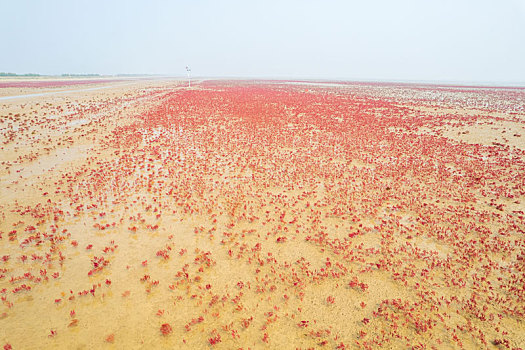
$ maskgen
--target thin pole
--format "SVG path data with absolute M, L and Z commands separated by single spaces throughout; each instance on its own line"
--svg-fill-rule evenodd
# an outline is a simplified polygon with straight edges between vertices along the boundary
M 188 77 L 189 88 L 191 88 L 191 69 L 187 66 L 186 65 L 186 69 Z

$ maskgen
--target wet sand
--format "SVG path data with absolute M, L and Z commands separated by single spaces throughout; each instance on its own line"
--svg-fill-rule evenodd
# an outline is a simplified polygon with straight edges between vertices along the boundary
M 525 89 L 463 88 L 384 84 L 302 84 L 295 82 L 199 81 L 188 88 L 183 80 L 141 80 L 96 90 L 87 89 L 0 101 L 0 343 L 18 348 L 186 348 L 191 349 L 230 348 L 411 348 L 525 348 L 525 182 Z M 0 96 L 32 94 L 35 89 L 26 89 L 0 92 Z

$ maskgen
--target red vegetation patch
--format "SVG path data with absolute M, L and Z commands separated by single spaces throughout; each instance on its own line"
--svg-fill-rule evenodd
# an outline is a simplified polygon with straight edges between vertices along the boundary
M 170 324 L 166 323 L 165 323 L 161 325 L 160 330 L 162 334 L 162 335 L 166 336 L 172 333 L 172 328 Z

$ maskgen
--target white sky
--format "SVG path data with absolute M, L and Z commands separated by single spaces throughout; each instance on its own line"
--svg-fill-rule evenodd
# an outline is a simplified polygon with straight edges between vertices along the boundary
M 0 0 L 0 71 L 22 73 L 32 72 L 44 74 L 79 73 L 115 74 L 120 73 L 147 73 L 185 75 L 185 65 L 190 65 L 195 76 L 385 80 L 419 80 L 481 82 L 525 82 L 525 0 L 362 0 L 358 1 L 312 0 L 221 1 L 189 0 L 184 1 L 106 0 L 75 1 L 71 0 Z

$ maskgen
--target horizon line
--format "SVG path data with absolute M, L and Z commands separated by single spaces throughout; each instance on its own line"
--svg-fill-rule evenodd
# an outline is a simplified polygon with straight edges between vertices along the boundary
M 266 80 L 273 81 L 277 80 L 284 81 L 327 82 L 336 82 L 340 83 L 344 82 L 375 83 L 421 84 L 438 85 L 454 85 L 466 87 L 502 87 L 509 88 L 513 87 L 520 88 L 525 88 L 525 81 L 503 81 L 475 80 L 421 79 L 397 79 L 389 78 L 385 79 L 373 78 L 344 78 L 322 77 L 301 77 L 265 76 L 252 76 L 205 75 L 201 76 L 193 76 L 191 80 Z M 18 73 L 6 72 L 4 73 L 16 75 L 0 75 L 0 79 L 11 78 L 23 78 L 27 79 L 42 78 L 93 78 L 118 77 L 146 77 L 169 78 L 178 78 L 184 80 L 188 79 L 185 74 L 162 73 L 114 73 L 110 74 L 90 73 L 67 73 L 51 74 L 29 73 Z

